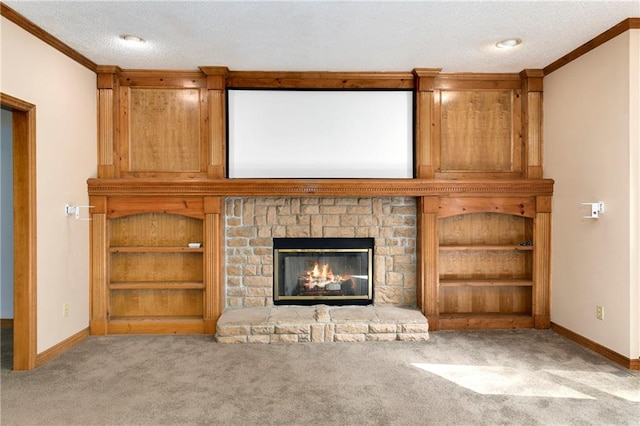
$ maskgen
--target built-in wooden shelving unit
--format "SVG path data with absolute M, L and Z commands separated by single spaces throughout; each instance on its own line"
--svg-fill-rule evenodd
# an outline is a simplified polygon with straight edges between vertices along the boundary
M 549 265 L 552 180 L 542 178 L 542 71 L 529 69 L 517 74 L 444 74 L 438 69 L 415 69 L 411 72 L 385 73 L 328 73 L 231 71 L 224 67 L 202 67 L 196 72 L 123 70 L 115 66 L 100 66 L 98 77 L 98 177 L 88 180 L 92 219 L 91 236 L 92 244 L 91 333 L 192 332 L 212 333 L 223 308 L 223 201 L 225 197 L 415 197 L 418 202 L 417 305 L 428 318 L 431 330 L 459 328 L 549 327 Z M 253 88 L 406 89 L 415 91 L 415 179 L 226 179 L 226 88 Z M 182 228 L 186 222 L 195 231 L 178 239 L 172 229 Z M 202 248 L 188 249 L 190 239 L 201 239 Z M 160 264 L 167 265 L 174 275 L 159 274 Z

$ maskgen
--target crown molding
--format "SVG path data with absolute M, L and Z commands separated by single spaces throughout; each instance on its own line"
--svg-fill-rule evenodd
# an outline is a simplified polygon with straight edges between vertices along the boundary
M 409 72 L 330 72 L 308 71 L 301 72 L 279 71 L 229 71 L 226 77 L 226 86 L 232 88 L 288 88 L 315 89 L 319 88 L 328 89 L 403 89 L 410 90 L 414 88 L 413 74 Z
M 57 50 L 90 70 L 97 73 L 98 65 L 66 44 L 50 34 L 5 4 L 0 1 L 0 15 L 10 21 L 24 30 Z
M 547 75 L 589 52 L 599 46 L 607 42 L 628 30 L 640 28 L 640 18 L 628 18 L 601 34 L 577 48 L 571 52 L 543 68 L 544 75 Z

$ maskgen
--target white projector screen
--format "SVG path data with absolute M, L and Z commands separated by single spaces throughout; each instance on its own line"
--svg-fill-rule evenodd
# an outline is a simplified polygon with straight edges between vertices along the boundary
M 228 89 L 228 178 L 413 178 L 413 95 L 412 91 L 368 90 L 364 91 L 326 90 L 260 90 Z

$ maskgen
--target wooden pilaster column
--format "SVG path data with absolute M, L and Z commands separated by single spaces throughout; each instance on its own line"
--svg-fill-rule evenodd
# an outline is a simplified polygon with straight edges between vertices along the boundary
M 543 176 L 543 114 L 542 110 L 543 80 L 544 74 L 542 70 L 534 69 L 527 69 L 520 73 L 522 81 L 522 106 L 523 118 L 522 123 L 526 160 L 524 172 L 524 177 L 530 179 L 541 179 Z
M 418 236 L 417 236 L 418 248 L 417 304 L 421 311 L 427 318 L 429 322 L 429 330 L 439 330 L 439 303 L 438 280 L 438 249 L 439 245 L 438 236 L 438 213 L 439 197 L 420 197 L 418 200 Z
M 217 322 L 223 310 L 224 290 L 222 284 L 223 270 L 222 272 L 224 231 L 223 228 L 223 197 L 205 197 L 204 202 L 204 212 L 205 216 L 204 229 L 204 282 L 205 286 L 204 293 L 204 334 L 215 334 Z
M 110 178 L 118 176 L 117 164 L 113 160 L 118 157 L 116 150 L 118 146 L 116 139 L 119 132 L 118 117 L 118 108 L 119 80 L 118 75 L 121 71 L 119 67 L 115 66 L 99 66 L 97 77 L 98 124 L 98 177 L 103 178 Z
M 91 267 L 90 298 L 90 333 L 93 335 L 106 335 L 108 332 L 108 311 L 109 289 L 108 284 L 109 280 L 108 271 L 108 251 L 109 243 L 107 240 L 107 227 L 106 206 L 107 202 L 105 196 L 90 196 L 90 203 L 93 207 L 90 214 L 90 263 Z
M 200 69 L 207 77 L 207 88 L 209 95 L 208 104 L 209 130 L 209 147 L 207 173 L 207 178 L 224 178 L 226 173 L 225 167 L 226 163 L 226 95 L 226 80 L 229 70 L 225 67 L 200 67 Z
M 538 196 L 536 199 L 536 215 L 534 221 L 533 237 L 534 245 L 532 278 L 534 287 L 533 290 L 533 308 L 534 328 L 545 329 L 550 327 L 550 274 L 551 252 L 551 212 L 552 196 Z
M 434 178 L 436 169 L 434 136 L 435 130 L 434 115 L 434 81 L 436 76 L 440 73 L 441 69 L 414 69 L 416 112 L 415 134 L 416 178 Z

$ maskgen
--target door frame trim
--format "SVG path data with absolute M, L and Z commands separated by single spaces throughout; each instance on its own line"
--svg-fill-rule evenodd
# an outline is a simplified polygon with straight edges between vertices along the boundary
M 14 323 L 13 370 L 30 370 L 36 367 L 37 350 L 36 285 L 36 218 L 36 109 L 35 105 L 0 92 L 0 104 L 4 107 L 12 110 L 13 148 L 13 173 L 14 245 Z

